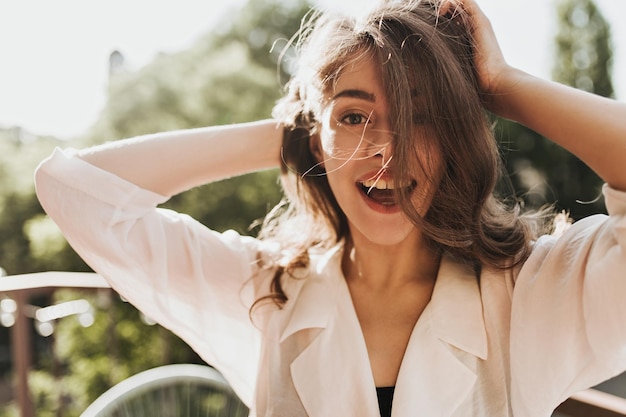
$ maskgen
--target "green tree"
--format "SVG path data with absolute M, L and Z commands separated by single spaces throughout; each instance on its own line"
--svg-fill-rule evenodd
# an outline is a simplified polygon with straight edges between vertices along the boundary
M 18 128 L 0 130 L 0 266 L 10 274 L 16 274 L 54 269 L 58 266 L 67 266 L 75 270 L 86 270 L 83 262 L 69 249 L 51 223 L 46 220 L 34 192 L 33 179 L 33 172 L 40 161 L 50 153 L 55 146 L 63 146 L 64 143 L 51 137 L 38 137 Z M 43 220 L 39 225 L 47 224 L 52 231 L 47 236 L 62 242 L 56 245 L 56 250 L 48 256 L 45 252 L 51 247 L 45 248 L 52 240 L 40 241 L 32 236 L 31 228 L 35 226 L 36 220 Z M 39 251 L 32 252 L 32 242 L 39 243 Z
M 41 367 L 30 376 L 30 383 L 38 416 L 77 416 L 99 395 L 113 385 L 132 375 L 149 368 L 170 363 L 202 363 L 199 357 L 183 342 L 170 332 L 152 322 L 110 290 L 89 291 L 64 290 L 56 292 L 52 302 L 56 304 L 80 299 L 89 301 L 91 308 L 87 322 L 81 316 L 70 316 L 58 320 Z
M 163 54 L 136 73 L 118 72 L 110 79 L 108 101 L 98 121 L 86 136 L 72 143 L 63 143 L 45 138 L 32 161 L 40 161 L 56 145 L 77 147 L 160 131 L 256 120 L 269 117 L 275 100 L 280 96 L 287 70 L 277 62 L 278 51 L 296 29 L 308 7 L 303 1 L 283 5 L 277 0 L 252 0 L 218 31 L 209 33 L 188 50 L 173 54 Z M 85 329 L 72 317 L 60 319 L 47 353 L 39 359 L 40 368 L 31 378 L 38 416 L 57 415 L 74 416 L 106 388 L 133 373 L 169 362 L 187 362 L 197 360 L 190 348 L 162 327 L 145 325 L 134 308 L 114 297 L 103 303 L 100 295 L 58 292 L 55 299 L 46 302 L 61 302 L 79 297 L 89 299 L 94 309 L 95 321 L 91 327 Z M 11 273 L 53 269 L 78 271 L 88 269 L 73 252 L 36 202 L 32 186 L 33 163 L 28 169 L 28 185 L 0 190 L 0 201 L 5 201 L 0 231 L 8 233 L 3 238 L 20 264 L 7 269 Z M 249 225 L 261 217 L 283 196 L 277 181 L 278 170 L 271 170 L 192 189 L 171 199 L 165 206 L 187 213 L 215 230 L 233 229 L 250 234 Z M 0 165 L 0 182 L 6 171 L 8 183 L 19 167 Z M 207 155 L 207 164 L 221 155 Z M 26 161 L 26 147 L 21 154 Z
M 558 4 L 559 30 L 556 39 L 558 50 L 557 58 L 553 70 L 553 78 L 568 85 L 606 97 L 613 97 L 614 91 L 611 78 L 612 58 L 612 52 L 610 32 L 610 26 L 596 5 L 592 0 L 561 0 Z
M 511 179 L 515 188 L 531 208 L 555 202 L 557 209 L 569 211 L 574 220 L 605 210 L 601 195 L 602 180 L 580 160 L 557 145 L 524 127 L 509 121 L 500 121 L 498 133 Z M 557 81 L 604 96 L 613 96 L 613 90 L 611 80 L 611 43 L 609 26 L 592 0 L 561 0 L 558 4 L 558 33 L 556 37 L 557 52 L 554 67 L 553 78 Z
M 299 27 L 302 17 L 310 7 L 304 2 L 291 2 L 288 6 L 276 0 L 251 0 L 228 26 L 226 31 L 209 33 L 192 48 L 177 54 L 163 55 L 138 73 L 133 74 L 121 73 L 112 77 L 109 89 L 109 101 L 88 139 L 89 144 L 160 131 L 250 121 L 269 117 L 274 103 L 282 93 L 281 81 L 286 77 L 287 69 L 278 62 L 279 53 Z M 268 171 L 231 179 L 191 190 L 171 199 L 165 206 L 189 214 L 213 229 L 220 230 L 232 228 L 240 232 L 248 232 L 249 225 L 266 214 L 269 208 L 278 202 L 282 195 L 278 186 L 277 171 Z M 207 163 L 221 155 L 207 155 Z

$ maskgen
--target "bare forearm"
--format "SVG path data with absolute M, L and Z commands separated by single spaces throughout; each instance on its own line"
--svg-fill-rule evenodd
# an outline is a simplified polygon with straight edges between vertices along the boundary
M 626 163 L 626 104 L 598 96 L 556 83 L 540 79 L 513 69 L 508 84 L 500 91 L 509 91 L 493 97 L 494 101 L 493 110 L 502 116 L 516 121 L 532 129 L 567 149 L 581 159 L 609 184 L 617 189 L 626 190 L 626 171 L 623 167 Z
M 173 195 L 199 185 L 251 172 L 278 166 L 280 161 L 280 149 L 283 129 L 274 121 L 268 120 L 260 122 L 195 129 L 150 135 L 114 142 L 81 151 L 80 157 L 88 162 L 149 190 L 165 195 Z
M 626 162 L 626 104 L 600 97 L 553 82 L 534 77 L 508 65 L 503 56 L 488 18 L 484 14 L 474 0 L 462 0 L 463 7 L 469 19 L 469 27 L 475 42 L 475 55 L 474 60 L 478 75 L 479 86 L 488 109 L 501 116 L 523 124 L 562 146 L 580 158 L 615 189 L 626 190 L 626 170 L 622 167 Z

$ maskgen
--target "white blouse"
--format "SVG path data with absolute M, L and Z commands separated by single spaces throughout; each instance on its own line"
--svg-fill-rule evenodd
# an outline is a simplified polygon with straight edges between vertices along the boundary
M 379 417 L 376 392 L 365 343 L 341 269 L 341 245 L 324 253 L 312 253 L 310 267 L 297 279 L 288 280 L 284 288 L 289 298 L 283 309 L 262 307 L 250 316 L 250 305 L 268 292 L 274 271 L 258 260 L 277 249 L 269 244 L 231 231 L 218 234 L 185 215 L 156 207 L 168 198 L 148 191 L 80 160 L 74 150 L 57 151 L 36 170 L 37 194 L 43 206 L 77 252 L 121 294 L 145 314 L 179 335 L 209 363 L 222 372 L 254 416 L 315 417 L 344 416 Z M 604 192 L 610 216 L 596 215 L 575 223 L 562 237 L 542 236 L 523 268 L 504 272 L 484 268 L 478 280 L 472 269 L 444 255 L 431 299 L 414 328 L 397 379 L 391 416 L 503 416 L 530 417 L 549 416 L 555 407 L 573 393 L 626 371 L 626 193 L 605 186 Z

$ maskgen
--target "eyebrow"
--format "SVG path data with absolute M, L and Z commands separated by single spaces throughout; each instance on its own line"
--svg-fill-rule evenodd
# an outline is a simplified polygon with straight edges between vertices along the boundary
M 348 90 L 343 90 L 333 96 L 332 99 L 333 100 L 344 97 L 362 99 L 371 102 L 376 102 L 376 96 L 372 93 L 363 90 L 357 89 L 346 89 Z

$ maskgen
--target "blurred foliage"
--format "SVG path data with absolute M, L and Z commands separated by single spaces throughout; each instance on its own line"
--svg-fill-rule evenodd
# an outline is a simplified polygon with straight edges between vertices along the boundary
M 610 74 L 612 66 L 612 47 L 609 24 L 592 0 L 562 0 L 558 3 L 559 31 L 556 38 L 558 53 L 553 72 L 553 78 L 571 86 L 606 97 L 614 97 L 614 90 Z
M 34 195 L 32 174 L 38 162 L 51 153 L 54 146 L 81 147 L 154 132 L 257 120 L 269 117 L 274 103 L 279 97 L 287 73 L 278 63 L 277 57 L 289 38 L 298 28 L 308 5 L 300 0 L 285 5 L 277 0 L 250 0 L 248 5 L 220 23 L 220 29 L 208 33 L 189 49 L 178 53 L 160 55 L 153 62 L 137 72 L 125 71 L 118 52 L 108 88 L 108 101 L 97 122 L 84 137 L 70 142 L 63 142 L 48 138 L 27 137 L 19 128 L 4 132 L 0 142 L 0 230 L 2 238 L 0 264 L 11 274 L 53 270 L 85 271 L 89 269 L 69 247 L 54 224 L 45 216 Z M 200 361 L 197 355 L 173 334 L 159 326 L 149 326 L 141 321 L 140 312 L 112 295 L 58 291 L 50 304 L 77 298 L 88 298 L 94 310 L 95 322 L 87 329 L 72 317 L 58 320 L 54 335 L 48 339 L 43 352 L 39 352 L 35 371 L 31 375 L 30 384 L 38 416 L 76 416 L 100 394 L 115 383 L 142 370 L 168 363 Z M 255 233 L 248 227 L 262 216 L 282 198 L 277 169 L 248 175 L 193 189 L 172 198 L 165 206 L 191 215 L 211 228 L 218 230 L 233 229 L 245 233 Z M 16 406 L 9 404 L 0 408 L 0 416 L 14 415 Z M 220 156 L 217 151 L 207 156 L 207 164 Z
M 226 23 L 218 31 L 209 33 L 191 48 L 176 54 L 161 54 L 153 63 L 136 73 L 126 73 L 122 64 L 113 71 L 109 88 L 109 100 L 99 120 L 89 136 L 88 141 L 94 143 L 126 137 L 169 130 L 251 121 L 269 117 L 274 103 L 282 94 L 282 83 L 287 79 L 287 73 L 284 65 L 279 65 L 278 58 L 287 42 L 299 28 L 301 19 L 310 6 L 302 1 L 282 2 L 278 0 L 249 0 L 248 4 L 236 13 L 236 19 Z
M 62 264 L 73 270 L 85 270 L 84 264 L 65 244 L 57 245 L 57 251 L 49 256 L 40 257 L 31 253 L 31 244 L 32 236 L 25 225 L 29 224 L 34 225 L 34 220 L 44 218 L 44 214 L 34 193 L 33 180 L 33 172 L 40 161 L 51 153 L 55 146 L 64 146 L 63 142 L 50 137 L 37 137 L 19 128 L 0 130 L 0 266 L 10 274 L 50 270 L 54 264 Z M 54 227 L 51 234 L 58 240 L 65 241 Z
M 595 173 L 576 157 L 552 142 L 522 125 L 506 120 L 498 120 L 497 134 L 503 151 L 503 155 L 513 186 L 528 208 L 536 208 L 548 204 L 554 204 L 559 211 L 566 209 L 574 220 L 597 213 L 605 212 L 604 201 L 601 194 L 602 181 Z M 610 32 L 608 24 L 592 0 L 559 0 L 557 8 L 559 19 L 556 40 L 556 53 L 553 77 L 556 81 L 608 97 L 613 95 L 611 76 L 612 61 Z
M 93 323 L 86 329 L 77 316 L 71 316 L 57 321 L 49 354 L 41 370 L 31 375 L 30 384 L 38 416 L 54 415 L 73 416 L 79 415 L 94 399 L 113 385 L 132 375 L 155 366 L 171 363 L 202 363 L 199 357 L 194 353 L 178 338 L 160 326 L 152 325 L 148 319 L 110 290 L 89 291 L 61 290 L 55 292 L 53 303 L 82 299 L 87 299 L 92 307 Z
M 226 25 L 228 29 L 209 33 L 193 47 L 180 53 L 160 56 L 152 63 L 137 73 L 125 73 L 122 66 L 116 70 L 110 80 L 108 104 L 87 139 L 88 143 L 100 143 L 104 141 L 162 131 L 251 121 L 270 117 L 272 107 L 282 92 L 282 82 L 288 77 L 285 66 L 279 64 L 278 58 L 291 36 L 298 30 L 302 17 L 310 7 L 300 0 L 285 4 L 277 0 L 252 0 L 236 16 L 235 20 Z M 230 228 L 247 233 L 252 221 L 263 217 L 281 198 L 277 170 L 252 174 L 197 188 L 176 196 L 166 203 L 166 207 L 187 213 L 212 228 L 220 231 Z M 207 163 L 220 156 L 216 149 L 215 155 L 207 155 Z
M 290 53 L 286 54 L 285 65 L 278 65 L 278 56 L 298 26 L 308 8 L 304 1 L 250 0 L 248 5 L 221 22 L 221 26 L 197 41 L 193 48 L 174 54 L 162 54 L 149 65 L 136 72 L 125 71 L 121 59 L 111 70 L 108 101 L 98 121 L 84 137 L 68 142 L 30 135 L 18 128 L 0 130 L 0 265 L 11 274 L 53 270 L 85 271 L 89 269 L 72 250 L 41 209 L 34 194 L 32 176 L 35 166 L 57 146 L 82 147 L 122 138 L 162 131 L 256 120 L 269 117 L 272 106 L 281 93 L 281 84 L 288 78 Z M 132 374 L 165 363 L 198 361 L 197 356 L 181 341 L 163 328 L 145 324 L 135 309 L 107 291 L 81 293 L 60 290 L 50 302 L 87 298 L 93 307 L 95 322 L 87 329 L 71 317 L 59 320 L 54 334 L 38 357 L 37 368 L 30 376 L 38 416 L 58 415 L 74 416 L 110 386 Z M 577 159 L 542 137 L 518 124 L 500 119 L 497 132 L 514 188 L 530 208 L 556 201 L 557 207 L 570 209 L 575 219 L 602 210 L 602 203 L 580 205 L 575 200 L 591 201 L 599 195 L 601 181 Z M 561 0 L 559 7 L 558 59 L 554 75 L 559 81 L 611 96 L 609 34 L 606 23 L 590 0 Z M 189 214 L 215 230 L 233 229 L 246 233 L 254 220 L 262 217 L 281 197 L 276 171 L 265 171 L 197 188 L 172 198 L 165 206 Z M 15 405 L 0 406 L 0 417 L 16 416 Z M 207 164 L 220 156 L 217 149 L 215 155 L 207 155 Z

